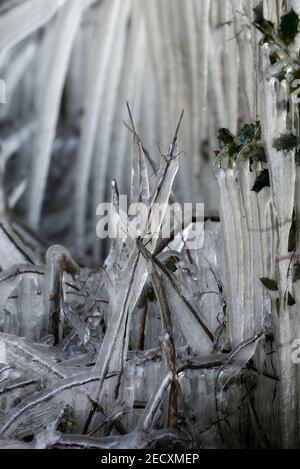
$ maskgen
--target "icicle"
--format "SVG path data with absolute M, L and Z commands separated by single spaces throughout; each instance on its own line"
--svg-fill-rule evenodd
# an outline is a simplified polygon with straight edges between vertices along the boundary
M 241 64 L 241 85 L 245 100 L 245 113 L 242 120 L 245 122 L 250 122 L 255 120 L 254 109 L 254 81 L 255 77 L 254 62 L 254 52 L 252 42 L 252 38 L 250 26 L 250 18 L 246 15 L 244 0 L 234 0 L 232 4 L 234 19 L 234 24 L 235 34 L 239 49 L 239 56 Z
M 20 277 L 16 276 L 18 277 L 11 278 L 8 280 L 2 280 L 0 277 L 0 311 L 2 312 L 3 308 L 5 305 L 9 297 L 17 287 L 20 281 Z
M 201 24 L 200 34 L 201 34 L 201 81 L 200 91 L 201 95 L 200 103 L 201 121 L 201 132 L 202 130 L 201 141 L 206 137 L 205 120 L 206 120 L 207 106 L 208 76 L 208 63 L 210 40 L 209 16 L 211 0 L 204 0 L 200 3 L 196 1 L 195 4 L 197 19 Z
M 188 300 L 184 301 L 185 294 L 181 293 L 182 297 L 180 297 L 168 279 L 163 274 L 162 278 L 162 282 L 166 291 L 171 310 L 179 325 L 188 345 L 190 346 L 194 353 L 198 353 L 201 355 L 208 355 L 212 349 L 212 341 L 211 339 L 212 335 L 207 333 L 208 328 L 203 329 L 203 324 L 200 315 L 194 307 L 189 304 Z M 179 291 L 183 290 L 178 286 Z
M 98 129 L 95 152 L 95 157 L 93 177 L 93 199 L 94 213 L 96 216 L 96 210 L 99 204 L 105 202 L 105 193 L 107 188 L 107 184 L 110 149 L 112 142 L 114 120 L 117 106 L 118 94 L 117 90 L 119 86 L 124 58 L 126 39 L 126 28 L 128 17 L 130 12 L 131 4 L 131 0 L 126 0 L 123 4 L 124 11 L 121 16 L 121 24 L 119 20 L 118 30 L 114 45 L 113 53 L 114 61 L 110 65 L 108 73 L 107 85 L 98 125 Z M 95 258 L 100 260 L 101 250 L 101 245 L 98 238 L 95 241 L 94 252 Z
M 244 304 L 243 313 L 244 318 L 243 323 L 243 340 L 246 340 L 254 336 L 255 332 L 260 332 L 255 330 L 253 282 L 253 269 L 255 253 L 253 257 L 253 234 L 254 228 L 252 220 L 251 201 L 251 191 L 254 183 L 251 179 L 250 167 L 249 162 L 241 156 L 238 160 L 237 165 L 239 173 L 240 199 L 240 211 L 242 214 L 242 221 L 241 230 L 243 233 L 243 241 L 244 239 L 243 249 L 244 288 L 243 297 Z
M 87 384 L 97 382 L 99 379 L 99 373 L 94 374 L 89 371 L 88 372 L 79 374 L 75 376 L 64 378 L 59 381 L 52 384 L 42 391 L 38 392 L 22 401 L 18 406 L 10 411 L 0 423 L 0 435 L 7 436 L 13 432 L 23 420 L 24 416 L 41 404 L 47 402 L 62 393 L 75 387 L 81 387 Z
M 130 199 L 131 204 L 142 202 L 143 203 L 147 203 L 149 199 L 150 195 L 149 182 L 146 161 L 144 152 L 142 146 L 142 144 L 138 136 L 133 136 L 133 164 L 132 177 L 131 200 Z
M 116 285 L 120 294 L 111 298 L 110 304 L 111 312 L 108 329 L 102 342 L 95 368 L 101 375 L 95 394 L 95 399 L 98 400 L 103 385 L 104 379 L 109 369 L 113 371 L 124 368 L 127 354 L 129 339 L 129 327 L 132 311 L 140 296 L 147 278 L 147 270 L 145 261 L 136 247 L 121 271 L 119 266 L 118 275 L 119 279 Z M 146 232 L 149 229 L 151 233 L 159 233 L 162 224 L 175 177 L 178 170 L 178 158 L 173 158 L 167 163 L 163 158 L 160 174 L 156 191 L 153 196 L 149 209 L 149 222 Z M 158 216 L 154 217 L 154 221 L 151 217 L 155 203 L 159 203 L 162 208 Z M 155 249 L 157 241 L 156 235 L 147 247 L 152 254 Z M 178 126 L 174 141 L 177 141 Z M 115 267 L 114 263 L 110 271 L 114 272 Z
M 41 292 L 41 285 L 40 276 L 32 274 L 23 275 L 18 290 L 18 323 L 19 327 L 18 334 L 21 337 L 25 337 L 33 341 L 38 341 L 41 337 L 42 333 L 45 329 L 47 322 Z
M 29 341 L 27 341 L 18 337 L 6 334 L 0 334 L 0 339 L 1 345 L 4 349 L 5 363 L 20 369 L 29 371 L 34 376 L 38 376 L 42 379 L 48 382 L 54 381 L 65 378 L 67 376 L 67 372 L 63 371 L 60 366 L 48 358 L 46 354 L 41 353 L 37 348 L 32 346 Z
M 77 174 L 76 189 L 74 203 L 76 209 L 75 220 L 76 241 L 78 252 L 81 255 L 84 251 L 84 238 L 86 223 L 87 204 L 88 194 L 88 187 L 91 167 L 99 117 L 104 95 L 104 86 L 110 66 L 110 59 L 113 48 L 115 38 L 118 28 L 118 19 L 121 14 L 121 7 L 123 2 L 119 0 L 114 0 L 112 9 L 108 8 L 112 6 L 106 2 L 107 13 L 105 24 L 102 25 L 103 5 L 99 6 L 99 19 L 95 36 L 93 42 L 89 66 L 84 107 L 84 115 L 82 120 L 77 163 Z
M 1 35 L 0 44 L 0 50 L 11 48 L 15 45 L 49 21 L 57 12 L 65 2 L 65 0 L 52 0 L 51 5 L 37 0 L 31 0 L 29 1 L 23 2 L 16 8 L 7 11 L 5 15 L 1 15 L 0 24 Z
M 61 306 L 63 299 L 63 274 L 68 273 L 74 277 L 79 272 L 79 268 L 72 259 L 68 251 L 63 246 L 53 246 L 47 251 L 46 258 L 46 267 L 44 285 L 44 301 L 48 326 L 48 330 L 53 333 L 57 343 L 60 335 L 60 326 Z
M 0 221 L 0 265 L 2 269 L 8 269 L 15 264 L 39 264 L 38 259 L 36 255 L 30 250 L 14 232 L 11 227 L 3 217 Z
M 220 388 L 224 389 L 231 379 L 238 374 L 239 374 L 242 369 L 250 360 L 254 355 L 259 342 L 262 336 L 261 332 L 260 334 L 242 343 L 231 352 L 225 364 L 220 369 L 217 376 L 217 383 Z
M 224 86 L 224 99 L 226 111 L 226 125 L 235 135 L 237 132 L 238 124 L 239 120 L 243 121 L 245 112 L 240 104 L 240 92 L 243 86 L 243 83 L 239 83 L 240 73 L 240 63 L 238 49 L 236 42 L 234 39 L 234 22 L 232 16 L 232 8 L 231 1 L 225 0 L 223 8 L 219 2 L 219 18 L 220 24 L 217 25 L 217 28 L 223 30 L 223 37 L 224 51 L 222 51 L 221 62 L 224 78 L 223 77 Z
M 37 46 L 33 43 L 29 43 L 25 51 L 22 51 L 22 55 L 18 56 L 15 60 L 12 66 L 10 67 L 8 72 L 5 77 L 6 89 L 6 105 L 0 108 L 0 119 L 3 119 L 3 116 L 9 115 L 10 109 L 10 105 L 15 93 L 15 91 L 20 81 L 23 77 L 27 69 L 30 65 L 35 55 L 37 50 Z
M 268 83 L 264 77 L 263 85 L 264 107 L 264 118 L 262 122 L 262 128 L 269 169 L 273 204 L 277 221 L 278 243 L 278 278 L 280 301 L 279 317 L 275 311 L 273 315 L 275 327 L 277 347 L 279 351 L 280 377 L 280 393 L 281 443 L 284 447 L 293 447 L 296 435 L 295 367 L 291 359 L 291 347 L 292 335 L 290 313 L 287 303 L 288 273 L 290 258 L 288 247 L 289 234 L 293 216 L 295 185 L 295 165 L 293 152 L 276 151 L 273 147 L 273 139 L 288 131 L 287 110 L 287 84 L 285 80 L 279 84 L 272 78 Z M 263 53 L 263 58 L 266 71 L 268 50 L 265 46 Z
M 140 14 L 140 2 L 135 2 L 137 8 L 133 9 L 132 24 L 130 30 L 128 49 L 127 55 L 124 59 L 123 77 L 121 82 L 120 101 L 120 107 L 118 107 L 118 121 L 116 121 L 116 125 L 120 126 L 122 117 L 127 122 L 127 110 L 123 103 L 125 100 L 129 101 L 136 125 L 139 126 L 142 98 L 142 84 L 145 71 L 145 58 L 146 34 L 144 21 Z M 129 146 L 131 142 L 131 134 L 123 124 L 119 131 L 119 135 L 112 147 L 113 167 L 109 168 L 112 175 L 116 174 L 117 180 L 125 179 L 124 184 L 127 188 L 130 175 L 130 171 L 128 171 L 128 162 Z M 134 81 L 131 76 L 135 77 Z M 141 56 L 143 61 L 141 63 Z M 139 39 L 137 42 L 137 36 Z
M 64 414 L 67 406 L 60 403 L 45 403 L 39 407 L 35 408 L 32 412 L 29 412 L 13 433 L 11 437 L 20 440 L 24 440 L 26 437 L 38 434 L 41 431 L 45 428 L 49 428 L 53 427 L 56 431 L 56 427 L 59 423 L 59 418 L 61 419 L 62 415 L 60 414 Z
M 232 178 L 232 170 L 225 170 L 219 169 L 216 174 L 220 192 L 219 201 L 220 199 L 221 222 L 223 226 L 222 235 L 224 244 L 225 262 L 225 269 L 226 293 L 228 308 L 228 321 L 230 342 L 238 344 L 241 340 L 241 331 L 239 327 L 239 322 L 240 314 L 239 307 L 236 300 L 241 292 L 238 291 L 238 270 L 239 268 L 237 251 L 238 247 L 236 240 L 235 227 L 232 221 L 234 218 L 233 208 L 231 204 L 230 194 L 228 189 L 226 173 L 229 171 Z
M 84 321 L 80 315 L 75 311 L 70 308 L 67 304 L 63 303 L 63 313 L 66 318 L 66 319 L 71 326 L 74 330 L 84 345 L 85 345 L 89 342 L 90 338 L 90 331 L 87 324 Z
M 60 12 L 56 20 L 51 41 L 51 51 L 47 53 L 46 71 L 46 90 L 43 88 L 43 97 L 38 105 L 40 106 L 34 146 L 34 150 L 30 180 L 29 185 L 29 196 L 28 221 L 34 228 L 38 228 L 40 220 L 44 196 L 54 140 L 63 90 L 74 41 L 79 28 L 82 16 L 83 4 L 83 0 L 68 0 Z
M 150 49 L 154 66 L 155 75 L 157 76 L 157 84 L 158 102 L 160 105 L 157 111 L 157 115 L 158 121 L 157 130 L 159 133 L 158 137 L 161 139 L 169 138 L 169 117 L 167 113 L 168 109 L 167 95 L 165 92 L 167 79 L 166 78 L 165 64 L 165 60 L 160 42 L 162 33 L 159 27 L 160 21 L 160 14 L 157 0 L 153 2 L 149 0 L 145 2 L 145 16 L 147 32 L 147 36 L 151 38 L 149 42 Z
M 19 128 L 18 128 L 9 136 L 1 142 L 2 151 L 3 155 L 3 159 L 6 161 L 10 159 L 13 155 L 19 151 L 23 144 L 31 139 L 33 132 L 35 128 L 35 123 L 32 121 Z
M 210 82 L 210 86 L 212 90 L 215 104 L 215 111 L 217 118 L 217 122 L 220 127 L 227 126 L 227 121 L 224 92 L 223 91 L 222 66 L 222 51 L 221 46 L 223 38 L 223 31 L 221 28 L 217 29 L 218 21 L 218 2 L 212 2 L 212 10 L 211 14 L 213 19 L 213 28 L 211 38 L 211 46 L 209 49 L 209 73 L 213 78 Z

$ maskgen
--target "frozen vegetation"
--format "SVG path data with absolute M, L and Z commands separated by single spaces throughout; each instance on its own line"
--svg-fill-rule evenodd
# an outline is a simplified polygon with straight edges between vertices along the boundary
M 199 448 L 300 448 L 300 173 L 300 119 L 299 110 L 300 76 L 300 0 L 1 0 L 0 5 L 0 327 L 0 448 L 69 448 L 90 449 Z M 130 202 L 143 202 L 147 208 L 147 224 L 138 237 L 102 241 L 96 234 L 98 204 L 111 199 L 113 230 L 125 229 L 120 204 L 120 194 L 130 194 Z M 202 248 L 189 250 L 185 237 L 198 221 L 195 215 L 186 231 L 175 217 L 170 237 L 148 239 L 147 233 L 162 233 L 169 203 L 205 201 L 205 217 Z M 156 203 L 164 207 L 158 217 L 152 217 Z

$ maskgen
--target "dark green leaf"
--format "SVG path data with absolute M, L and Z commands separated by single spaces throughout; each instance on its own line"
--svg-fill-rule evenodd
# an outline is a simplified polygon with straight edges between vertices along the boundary
M 281 20 L 279 27 L 278 34 L 280 38 L 285 44 L 287 46 L 288 46 L 294 41 L 296 36 L 298 32 L 299 22 L 299 17 L 293 9 L 290 12 L 282 17 Z
M 218 139 L 221 144 L 226 145 L 230 144 L 234 144 L 235 140 L 233 135 L 228 129 L 224 128 L 220 128 L 218 131 Z
M 255 16 L 255 21 L 259 22 L 263 20 L 264 20 L 263 9 L 263 1 L 262 1 L 253 9 Z
M 260 122 L 258 121 L 254 124 L 246 124 L 241 130 L 239 136 L 239 140 L 242 144 L 242 146 L 246 144 L 252 144 L 252 148 L 251 150 L 252 152 L 256 152 L 256 146 L 258 146 L 258 152 L 261 148 L 263 152 L 263 150 L 260 144 L 261 134 L 261 129 Z
M 298 65 L 298 68 L 295 68 L 292 75 L 293 76 L 293 80 L 300 79 L 300 69 Z
M 295 135 L 293 134 L 281 134 L 281 136 L 273 140 L 273 146 L 277 151 L 281 151 L 285 150 L 289 151 L 294 149 L 296 147 L 297 143 L 297 139 Z
M 271 65 L 274 65 L 277 61 L 279 59 L 278 54 L 276 51 L 272 51 L 270 54 L 270 57 L 269 55 Z
M 221 149 L 225 148 L 226 147 L 227 152 L 230 157 L 233 157 L 238 151 L 238 146 L 235 141 L 235 139 L 233 135 L 228 129 L 224 128 L 220 128 L 218 131 L 218 138 Z
M 256 161 L 261 162 L 267 162 L 267 160 L 265 152 L 263 147 L 261 146 L 256 145 L 254 150 L 250 152 L 250 158 L 251 158 Z
M 250 142 L 255 138 L 256 134 L 256 126 L 253 124 L 246 124 L 242 129 L 239 136 L 239 140 L 243 143 L 248 142 Z
M 271 279 L 265 278 L 261 278 L 260 280 L 266 289 L 270 290 L 271 291 L 278 291 L 278 285 L 277 281 Z
M 292 306 L 296 304 L 296 303 L 292 295 L 288 292 L 288 306 Z
M 228 146 L 227 150 L 230 157 L 232 157 L 238 153 L 238 146 L 235 144 L 231 144 L 233 145 L 228 145 Z
M 260 2 L 260 3 L 257 7 L 253 9 L 255 18 L 253 23 L 254 25 L 264 36 L 263 42 L 267 42 L 272 41 L 275 32 L 274 25 L 273 23 L 265 19 L 263 15 L 263 2 Z
M 265 187 L 270 187 L 270 184 L 269 173 L 268 169 L 264 169 L 257 177 L 254 185 L 252 189 L 253 192 L 254 190 L 257 194 L 258 193 Z

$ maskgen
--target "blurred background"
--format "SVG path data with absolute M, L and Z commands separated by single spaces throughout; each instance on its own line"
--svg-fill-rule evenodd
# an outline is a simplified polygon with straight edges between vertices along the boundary
M 178 152 L 182 151 L 180 162 L 181 166 L 175 187 L 176 198 L 182 202 L 203 201 L 208 209 L 217 209 L 217 191 L 212 169 L 218 127 L 227 127 L 235 134 L 239 125 L 256 120 L 258 114 L 257 91 L 259 84 L 256 71 L 258 63 L 258 33 L 252 26 L 254 8 L 258 2 L 254 0 L 5 0 L 0 2 L 0 79 L 4 80 L 6 88 L 6 104 L 0 104 L 1 174 L 1 214 L 10 214 L 35 232 L 47 242 L 66 244 L 77 257 L 82 257 L 88 263 L 97 265 L 103 257 L 105 246 L 96 236 L 96 208 L 99 203 L 110 200 L 110 181 L 116 178 L 121 194 L 129 193 L 132 153 L 131 148 L 132 136 L 124 124 L 128 120 L 126 99 L 130 104 L 136 128 L 151 159 L 153 178 L 162 153 L 168 150 L 181 110 L 186 110 L 180 134 Z M 264 15 L 275 22 L 292 4 L 297 8 L 298 1 L 264 0 Z

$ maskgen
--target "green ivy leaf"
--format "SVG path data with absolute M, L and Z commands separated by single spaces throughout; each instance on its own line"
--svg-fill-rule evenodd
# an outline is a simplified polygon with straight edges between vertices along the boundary
M 281 134 L 281 136 L 273 140 L 273 147 L 278 151 L 285 151 L 283 150 L 289 151 L 293 150 L 296 147 L 297 143 L 297 139 L 295 135 L 293 134 Z
M 233 135 L 228 129 L 224 128 L 220 128 L 218 131 L 218 138 L 221 149 L 226 148 L 227 151 L 229 156 L 232 157 L 238 152 L 238 146 L 235 141 L 235 137 Z
M 271 279 L 265 278 L 261 278 L 260 280 L 264 286 L 264 287 L 270 291 L 278 291 L 278 285 L 277 281 Z
M 278 33 L 279 38 L 284 42 L 286 46 L 288 46 L 294 41 L 296 36 L 298 32 L 299 22 L 299 17 L 294 10 L 293 8 L 289 13 L 283 16 L 280 23 Z
M 234 144 L 235 142 L 235 140 L 233 134 L 226 128 L 220 128 L 218 131 L 218 139 L 221 144 L 226 145 Z
M 239 137 L 239 139 L 242 143 L 251 142 L 256 136 L 256 129 L 257 129 L 256 125 L 252 124 L 246 124 L 241 130 Z
M 254 192 L 258 193 L 265 187 L 270 187 L 270 182 L 269 173 L 268 169 L 264 169 L 257 177 L 255 181 L 255 183 L 252 189 Z
M 245 124 L 241 130 L 239 136 L 239 138 L 240 142 L 244 143 L 248 142 L 249 143 L 252 141 L 256 141 L 260 140 L 261 136 L 261 130 L 260 121 L 256 121 L 255 124 Z

